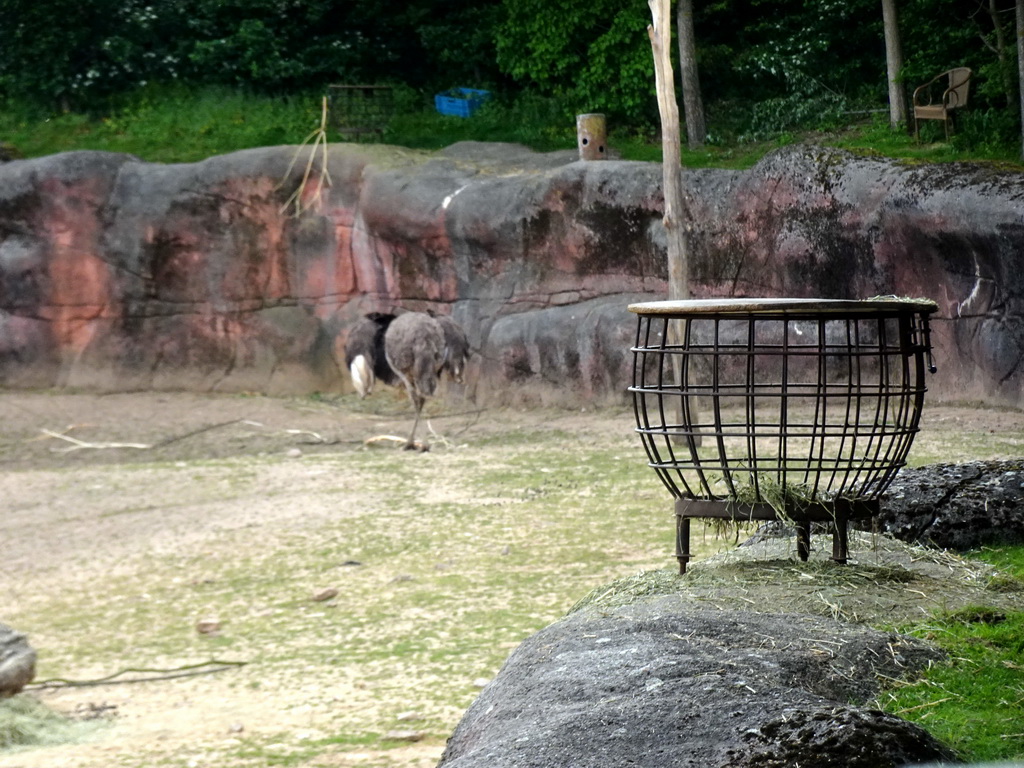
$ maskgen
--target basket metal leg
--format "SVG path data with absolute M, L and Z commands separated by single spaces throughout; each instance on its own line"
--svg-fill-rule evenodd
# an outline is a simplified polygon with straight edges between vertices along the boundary
M 797 552 L 800 560 L 805 562 L 808 560 L 810 551 L 810 530 L 811 526 L 809 522 L 800 522 L 796 524 Z
M 832 560 L 838 564 L 846 564 L 848 559 L 848 531 L 846 518 L 837 518 L 833 525 L 833 553 Z
M 679 563 L 679 574 L 686 574 L 687 564 L 691 557 L 689 546 L 690 524 L 690 519 L 676 513 L 676 557 Z

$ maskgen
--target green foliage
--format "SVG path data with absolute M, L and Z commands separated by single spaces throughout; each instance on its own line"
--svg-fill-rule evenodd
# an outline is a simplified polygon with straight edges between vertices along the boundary
M 88 110 L 112 96 L 145 85 L 150 80 L 176 78 L 181 60 L 177 49 L 182 20 L 182 7 L 172 0 L 98 0 L 86 3 L 63 0 L 0 0 L 0 18 L 4 19 L 4 44 L 0 48 L 0 95 L 68 109 Z
M 491 29 L 497 21 L 498 1 L 418 0 L 397 6 L 378 0 L 361 0 L 343 3 L 327 0 L 101 0 L 83 4 L 59 0 L 0 0 L 0 18 L 4 19 L 5 39 L 0 51 L 0 96 L 78 111 L 104 111 L 116 97 L 155 82 L 181 81 L 193 85 L 229 85 L 267 94 L 278 94 L 323 87 L 332 82 L 404 82 L 414 86 L 438 88 L 451 77 L 472 76 L 486 80 L 496 77 Z
M 646 3 L 595 0 L 415 0 L 395 6 L 380 0 L 103 0 L 80 4 L 63 0 L 0 0 L 6 35 L 0 51 L 0 98 L 38 108 L 108 116 L 154 84 L 180 83 L 189 88 L 224 86 L 271 97 L 324 90 L 331 83 L 401 84 L 425 98 L 456 85 L 489 88 L 515 103 L 525 94 L 556 100 L 567 115 L 596 111 L 608 113 L 612 126 L 647 134 L 658 126 L 651 52 L 646 30 L 651 18 Z M 881 11 L 876 0 L 714 0 L 695 8 L 698 65 L 710 124 L 710 143 L 777 140 L 794 131 L 836 129 L 852 112 L 887 108 Z M 899 4 L 905 64 L 901 77 L 909 90 L 952 66 L 970 66 L 975 72 L 972 101 L 957 132 L 959 148 L 975 151 L 1018 141 L 1017 78 L 1012 1 L 995 0 L 995 14 L 972 0 L 906 0 Z
M 379 2 L 339 4 L 325 0 L 306 2 L 281 2 L 274 0 L 191 0 L 192 7 L 188 26 L 190 45 L 188 56 L 196 79 L 202 82 L 244 86 L 271 93 L 323 84 L 332 81 L 375 80 L 384 73 L 393 74 L 408 36 L 407 30 L 396 30 L 396 15 L 381 13 L 381 24 L 376 23 Z
M 500 2 L 481 3 L 476 1 L 459 3 L 448 1 L 442 12 L 425 13 L 417 25 L 420 40 L 427 60 L 432 61 L 438 69 L 438 87 L 445 87 L 444 83 L 470 83 L 479 86 L 495 85 L 500 77 L 496 62 L 497 57 L 494 31 L 501 18 Z
M 503 72 L 524 86 L 535 86 L 540 92 L 572 103 L 576 113 L 601 112 L 638 124 L 655 120 L 657 115 L 653 89 L 653 61 L 646 30 L 651 18 L 646 4 L 602 0 L 586 3 L 563 0 L 553 3 L 548 0 L 504 0 L 505 19 L 497 29 L 497 62 Z
M 763 138 L 798 128 L 831 129 L 841 122 L 842 114 L 873 91 L 878 94 L 884 86 L 885 52 L 879 49 L 876 56 L 864 56 L 864 50 L 878 49 L 882 37 L 880 8 L 875 0 L 788 0 L 784 13 L 778 13 L 774 3 L 754 2 L 757 7 L 773 6 L 773 11 L 748 28 L 748 42 L 736 61 L 736 73 L 756 84 L 755 102 L 750 117 L 749 134 L 754 137 Z
M 964 66 L 970 67 L 974 72 L 971 90 L 970 106 L 984 111 L 992 107 L 1006 108 L 1011 102 L 1007 87 L 1016 92 L 1016 65 L 1014 28 L 1014 3 L 1007 0 L 995 0 L 997 15 L 1002 27 L 1003 42 L 1007 47 L 1001 62 L 993 19 L 987 12 L 988 5 L 964 0 L 953 2 L 938 2 L 934 0 L 908 0 L 900 3 L 900 29 L 905 62 L 901 75 L 910 96 L 914 88 L 950 68 Z

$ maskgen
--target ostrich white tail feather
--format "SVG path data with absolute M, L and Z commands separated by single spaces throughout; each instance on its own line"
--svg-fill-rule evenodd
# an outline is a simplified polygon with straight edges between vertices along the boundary
M 361 397 L 365 397 L 372 392 L 374 381 L 374 376 L 372 367 L 364 355 L 357 355 L 352 361 L 350 365 L 350 372 L 353 384 L 355 388 Z

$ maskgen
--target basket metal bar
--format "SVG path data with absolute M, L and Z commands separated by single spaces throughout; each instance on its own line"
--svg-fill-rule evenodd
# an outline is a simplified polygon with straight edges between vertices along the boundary
M 779 435 L 777 452 L 783 462 L 787 459 L 786 448 L 788 443 L 787 434 L 789 427 L 789 399 L 790 387 L 789 366 L 790 358 L 788 354 L 790 334 L 787 321 L 783 326 L 783 352 L 781 360 L 782 366 L 780 388 L 780 414 L 778 426 Z
M 879 383 L 882 393 L 879 398 L 879 416 L 876 416 L 876 424 L 886 424 L 892 408 L 891 383 L 892 370 L 890 356 L 881 351 L 887 348 L 888 324 L 880 317 L 878 321 L 879 356 L 880 364 Z M 874 452 L 873 457 L 876 464 L 880 462 L 881 451 L 883 440 L 881 436 L 874 444 Z M 861 487 L 861 493 L 865 494 L 869 492 L 868 485 L 871 481 L 869 477 Z
M 753 319 L 748 319 L 746 372 L 747 388 L 744 398 L 746 425 L 757 425 L 756 408 L 756 381 L 757 373 L 755 363 L 755 341 L 756 327 Z M 758 466 L 757 434 L 756 429 L 751 426 L 746 430 L 747 452 L 748 461 L 751 466 Z M 753 482 L 755 495 L 760 496 L 759 480 L 755 472 Z
M 842 355 L 846 368 L 845 380 L 846 396 L 843 405 L 843 413 L 842 420 L 843 430 L 840 436 L 836 452 L 839 457 L 844 456 L 847 449 L 848 440 L 856 438 L 855 433 L 851 436 L 851 413 L 854 403 L 861 399 L 856 395 L 859 391 L 855 387 L 854 357 L 847 355 Z M 845 338 L 846 349 L 852 348 L 851 319 L 846 318 L 842 326 L 842 331 Z M 825 484 L 826 488 L 834 487 L 839 467 L 839 464 L 834 464 Z M 851 465 L 847 463 L 847 476 Z
M 863 397 L 853 397 L 852 393 L 847 405 L 846 423 L 854 427 L 849 436 L 849 452 L 851 456 L 857 456 L 857 448 L 860 436 L 860 431 L 857 427 L 861 422 Z M 853 390 L 862 394 L 866 393 L 867 389 L 864 384 L 862 362 L 861 357 L 850 354 L 847 358 L 849 368 L 848 379 Z M 854 319 L 846 324 L 847 344 L 852 349 L 859 349 L 861 345 L 861 326 L 860 319 Z M 839 487 L 846 487 L 853 484 L 855 476 L 852 464 L 847 467 L 842 479 L 839 483 Z M 846 434 L 840 446 L 840 456 L 846 449 Z
M 694 407 L 689 381 L 692 375 L 690 369 L 691 355 L 687 354 L 692 343 L 692 325 L 689 319 L 683 321 L 681 339 L 682 353 L 679 367 L 680 375 L 678 384 L 680 395 L 680 411 L 683 422 L 690 427 L 684 434 L 691 461 L 694 465 L 700 465 L 698 440 L 695 433 L 699 427 L 694 427 L 696 415 L 700 410 Z M 698 472 L 698 480 L 703 494 L 711 494 L 711 488 L 707 478 L 703 473 Z
M 733 468 L 729 466 L 724 440 L 721 407 L 721 398 L 712 398 L 713 432 L 715 442 L 722 465 L 723 477 L 730 495 L 735 496 L 737 491 L 733 474 Z M 719 347 L 721 329 L 719 318 L 714 318 L 714 354 L 712 368 L 712 386 L 714 391 L 718 391 L 721 373 L 719 364 L 720 360 Z M 702 473 L 702 477 L 706 485 L 706 481 Z
M 819 351 L 817 362 L 817 395 L 815 399 L 814 434 L 810 442 L 810 454 L 804 471 L 805 485 L 810 474 L 810 469 L 815 466 L 820 467 L 825 447 L 825 437 L 820 425 L 827 424 L 828 414 L 828 400 L 822 395 L 827 385 L 827 355 L 826 340 L 828 331 L 825 318 L 820 316 L 817 320 L 817 340 Z M 817 496 L 819 487 L 820 473 L 814 473 L 814 479 L 811 491 L 812 498 Z M 817 440 L 817 453 L 815 453 L 815 436 Z

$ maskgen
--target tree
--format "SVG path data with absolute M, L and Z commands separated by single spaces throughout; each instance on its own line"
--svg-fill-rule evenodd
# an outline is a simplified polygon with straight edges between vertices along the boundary
M 269 0 L 188 0 L 190 5 L 188 57 L 192 67 L 192 77 L 199 82 L 245 87 L 261 92 L 290 92 L 298 89 L 322 86 L 332 82 L 376 82 L 399 69 L 409 42 L 401 13 L 388 14 L 378 0 L 365 0 L 341 4 L 327 0 L 309 0 L 295 4 Z
M 0 50 L 0 95 L 59 109 L 93 110 L 109 97 L 137 88 L 149 81 L 170 78 L 178 73 L 181 60 L 177 48 L 183 13 L 173 0 L 95 0 L 88 2 L 73 0 L 0 0 L 0 16 L 4 21 L 4 38 Z
M 663 187 L 664 203 L 663 222 L 666 232 L 670 299 L 689 299 L 688 271 L 690 214 L 687 207 L 682 183 L 679 120 L 671 58 L 670 0 L 648 0 L 654 22 L 647 28 L 653 54 L 657 97 L 662 126 L 663 162 Z
M 452 84 L 456 83 L 478 87 L 487 87 L 498 79 L 499 71 L 496 64 L 495 33 L 501 17 L 501 3 L 497 0 L 458 0 L 442 0 L 436 7 L 430 9 L 414 24 L 424 49 L 430 59 L 444 74 Z
M 878 12 L 878 0 L 750 0 L 758 16 L 736 19 L 742 25 L 745 44 L 737 51 L 736 71 L 758 87 L 750 96 L 753 102 L 751 135 L 768 136 L 801 127 L 823 127 L 840 124 L 848 119 L 843 115 L 851 106 L 879 102 L 884 75 L 881 56 L 882 22 Z
M 522 86 L 534 88 L 542 94 L 559 97 L 570 105 L 575 113 L 598 112 L 640 124 L 652 120 L 650 92 L 652 69 L 650 54 L 638 43 L 648 22 L 641 6 L 616 0 L 564 0 L 554 3 L 549 0 L 503 0 L 505 16 L 497 31 L 497 54 L 499 68 Z
M 994 42 L 985 41 L 988 48 L 996 55 L 1000 77 L 1006 97 L 1007 106 L 1013 108 L 1014 98 L 1012 78 L 1012 70 L 1008 62 L 1009 57 L 1004 29 L 1004 24 L 1000 16 L 1001 12 L 996 0 L 988 0 L 987 11 L 993 26 Z
M 909 126 L 906 92 L 900 77 L 904 63 L 895 0 L 882 0 L 883 19 L 886 54 L 890 124 L 894 129 L 901 124 Z
M 692 149 L 703 146 L 706 139 L 706 124 L 702 97 L 698 73 L 696 46 L 693 22 L 693 0 L 679 0 L 677 19 L 679 55 L 685 118 L 687 130 L 688 146 Z
M 670 20 L 671 0 L 648 0 L 653 22 L 648 28 L 654 62 L 656 90 L 662 126 L 663 164 L 663 191 L 664 201 L 663 224 L 666 231 L 668 267 L 668 291 L 670 300 L 685 300 L 690 298 L 689 276 L 690 236 L 694 219 L 687 203 L 682 177 L 679 116 L 675 92 L 675 83 L 671 60 L 671 29 Z M 674 381 L 682 384 L 681 358 L 673 355 L 672 368 Z M 672 323 L 669 329 L 669 344 L 680 344 L 678 324 Z M 677 401 L 676 420 L 682 424 L 683 398 Z M 702 437 L 698 434 L 688 439 L 698 446 L 702 445 Z M 699 407 L 695 399 L 689 403 L 692 413 Z M 673 440 L 682 442 L 685 438 L 678 434 Z

